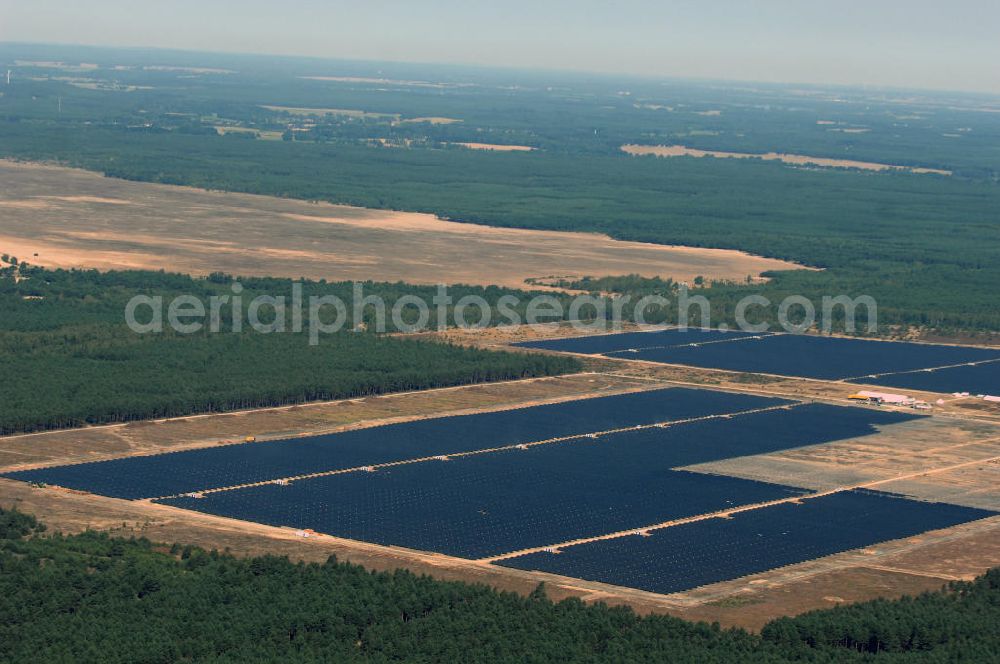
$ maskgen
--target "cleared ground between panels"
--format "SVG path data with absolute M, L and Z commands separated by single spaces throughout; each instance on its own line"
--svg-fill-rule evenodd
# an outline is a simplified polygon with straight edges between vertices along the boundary
M 862 490 L 854 490 L 743 512 L 728 518 L 715 518 L 652 531 L 646 535 L 633 535 L 596 541 L 549 552 L 537 552 L 496 562 L 503 566 L 543 572 L 667 594 L 735 578 L 878 543 L 993 516 L 995 512 L 945 504 L 915 501 L 891 494 Z
M 887 374 L 873 378 L 863 378 L 852 382 L 865 383 L 895 388 L 945 393 L 967 392 L 973 395 L 979 394 L 1000 396 L 1000 360 L 977 364 L 935 369 L 925 369 L 913 371 Z
M 636 332 L 535 341 L 513 344 L 520 347 L 588 354 L 600 354 L 606 357 L 734 371 L 770 374 L 824 380 L 846 380 L 944 392 L 965 391 L 1000 395 L 1000 350 L 937 344 L 880 341 L 806 335 L 729 332 L 714 330 L 670 329 L 656 332 Z
M 9 476 L 126 498 L 172 496 L 157 503 L 265 525 L 310 529 L 345 539 L 469 559 L 484 568 L 518 567 L 507 561 L 534 560 L 548 549 L 583 551 L 602 542 L 647 540 L 666 532 L 720 519 L 713 515 L 732 512 L 735 521 L 752 512 L 767 515 L 792 501 L 820 501 L 794 481 L 785 483 L 694 472 L 682 467 L 869 437 L 895 425 L 925 419 L 914 414 L 864 408 L 805 403 L 750 394 L 683 388 L 668 388 L 536 406 L 383 425 L 313 437 L 233 445 L 14 473 Z M 694 575 L 692 587 L 798 562 L 854 547 L 834 530 L 816 529 L 810 546 L 790 547 L 788 563 L 753 554 L 760 569 L 724 568 L 706 581 Z M 992 511 L 948 512 L 950 505 L 928 508 L 951 519 L 910 520 L 911 530 L 896 535 L 891 528 L 854 526 L 867 539 L 858 547 L 992 515 Z M 623 581 L 566 573 L 585 580 L 663 593 L 647 580 Z M 636 554 L 625 551 L 620 567 L 633 565 Z M 720 341 L 704 347 L 739 345 L 746 341 Z M 84 481 L 98 483 L 100 490 L 84 486 Z
M 791 486 L 674 470 L 680 466 L 871 435 L 880 427 L 915 419 L 912 415 L 867 409 L 812 404 L 642 429 L 475 455 L 295 481 L 288 486 L 273 484 L 159 501 L 173 506 L 272 525 L 306 528 L 341 537 L 471 558 L 480 558 L 667 522 L 732 508 L 790 498 L 807 492 Z
M 585 354 L 612 354 L 652 348 L 668 348 L 688 345 L 740 340 L 752 337 L 764 336 L 739 331 L 728 332 L 698 328 L 668 328 L 670 329 L 627 332 L 535 340 L 511 344 L 520 347 Z
M 666 388 L 498 411 L 412 421 L 317 436 L 233 445 L 13 472 L 4 475 L 12 479 L 50 484 L 125 499 L 160 497 L 411 460 L 485 450 L 638 426 L 790 405 L 791 401 L 745 394 L 682 388 Z

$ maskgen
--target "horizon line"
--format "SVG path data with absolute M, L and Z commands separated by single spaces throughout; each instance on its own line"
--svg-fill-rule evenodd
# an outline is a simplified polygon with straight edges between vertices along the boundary
M 137 51 L 219 56 L 274 58 L 286 60 L 307 60 L 317 62 L 399 65 L 417 67 L 436 67 L 530 74 L 590 76 L 613 80 L 633 80 L 651 83 L 679 82 L 702 84 L 748 85 L 778 87 L 789 87 L 798 86 L 860 92 L 904 92 L 934 95 L 952 94 L 1000 100 L 1000 91 L 916 87 L 903 85 L 885 85 L 858 83 L 836 83 L 816 81 L 771 81 L 718 77 L 697 77 L 672 74 L 646 74 L 623 72 L 602 71 L 564 67 L 532 67 L 508 65 L 495 65 L 465 62 L 389 60 L 381 60 L 357 57 L 326 55 L 309 55 L 289 53 L 268 53 L 233 50 L 199 49 L 159 46 L 93 44 L 81 43 L 24 41 L 0 39 L 0 46 L 22 46 L 103 49 L 113 51 Z

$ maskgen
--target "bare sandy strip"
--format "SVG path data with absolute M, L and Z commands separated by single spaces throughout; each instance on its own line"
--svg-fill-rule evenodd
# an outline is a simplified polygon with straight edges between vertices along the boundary
M 228 69 L 201 67 L 168 66 L 162 65 L 151 65 L 149 66 L 144 66 L 143 69 L 149 71 L 180 72 L 184 73 L 205 74 L 235 74 L 239 72 Z
M 396 124 L 405 124 L 426 123 L 434 125 L 445 125 L 459 123 L 463 121 L 460 119 L 436 116 L 429 117 L 420 117 L 398 120 Z
M 396 124 L 405 124 L 426 123 L 434 125 L 445 125 L 463 122 L 461 119 L 437 116 L 419 117 L 404 119 L 397 113 L 390 113 L 372 112 L 355 109 L 292 107 L 268 105 L 260 106 L 269 110 L 288 113 L 292 115 L 307 116 L 322 116 L 329 115 L 362 118 L 377 118 L 390 119 Z
M 323 108 L 297 107 L 291 107 L 271 105 L 263 105 L 260 107 L 277 112 L 284 112 L 294 115 L 301 115 L 305 116 L 314 115 L 320 116 L 327 115 L 334 115 L 350 117 L 383 118 L 399 119 L 401 115 L 397 114 L 371 112 L 355 109 Z
M 536 148 L 528 146 L 518 145 L 507 145 L 467 142 L 453 143 L 455 144 L 470 149 L 492 151 L 498 151 L 502 152 L 509 151 L 518 151 L 523 152 L 534 151 Z
M 338 76 L 300 76 L 298 79 L 331 82 L 405 86 L 420 87 L 443 89 L 453 87 L 465 87 L 469 84 L 454 84 L 438 83 L 426 81 L 390 79 L 366 77 Z
M 760 154 L 700 150 L 679 145 L 667 146 L 660 145 L 654 146 L 628 144 L 621 147 L 622 151 L 635 156 L 653 155 L 663 157 L 687 156 L 744 159 L 759 159 L 767 161 L 777 161 L 797 165 L 807 165 L 836 168 L 850 168 L 879 171 L 894 170 L 905 170 L 913 173 L 951 175 L 951 171 L 937 169 L 901 166 L 871 162 L 824 158 L 772 152 Z
M 620 241 L 598 234 L 499 228 L 444 220 L 429 214 L 376 210 L 246 194 L 211 192 L 193 188 L 117 180 L 77 169 L 0 161 L 0 250 L 33 264 L 55 267 L 93 267 L 101 269 L 161 269 L 198 275 L 218 271 L 241 275 L 264 275 L 335 280 L 398 280 L 421 284 L 458 283 L 522 287 L 528 277 L 640 274 L 689 281 L 699 274 L 710 279 L 741 280 L 768 270 L 795 269 L 795 264 L 728 250 L 666 246 Z

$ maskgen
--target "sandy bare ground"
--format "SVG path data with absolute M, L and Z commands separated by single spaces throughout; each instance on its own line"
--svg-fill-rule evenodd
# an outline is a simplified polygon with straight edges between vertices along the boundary
M 534 147 L 519 145 L 507 145 L 467 142 L 460 142 L 454 144 L 470 149 L 490 151 L 508 152 L 513 151 L 524 152 L 535 151 Z
M 77 169 L 0 161 L 0 250 L 28 262 L 49 267 L 92 267 L 102 269 L 157 269 L 196 274 L 220 271 L 235 274 L 338 280 L 404 281 L 419 284 L 456 283 L 523 287 L 530 277 L 639 274 L 689 281 L 699 274 L 707 278 L 741 280 L 764 271 L 797 268 L 795 264 L 728 250 L 675 247 L 619 241 L 597 234 L 498 228 L 442 220 L 434 215 L 376 210 L 244 194 L 212 192 L 192 188 L 124 181 Z
M 334 76 L 300 76 L 298 79 L 331 82 L 406 86 L 442 89 L 449 88 L 466 87 L 471 84 L 453 83 L 441 83 L 426 81 L 362 77 Z
M 245 436 L 252 435 L 259 441 L 320 434 L 440 416 L 476 413 L 651 389 L 659 385 L 641 379 L 590 373 L 461 386 L 271 408 L 198 415 L 0 437 L 0 470 L 7 471 L 161 453 L 226 444 L 244 444 Z
M 453 124 L 462 122 L 461 119 L 452 118 L 437 116 L 428 116 L 426 117 L 418 117 L 400 120 L 395 124 L 403 124 L 426 123 L 434 125 L 442 125 Z
M 878 171 L 895 170 L 903 170 L 915 173 L 928 174 L 951 175 L 951 171 L 937 169 L 909 167 L 871 162 L 825 158 L 772 152 L 758 154 L 700 150 L 677 145 L 668 146 L 658 145 L 653 146 L 628 144 L 620 148 L 626 153 L 637 156 L 653 155 L 661 157 L 671 157 L 682 156 L 742 159 L 759 159 L 767 161 L 780 161 L 788 164 L 817 166 L 835 168 L 849 168 Z
M 303 116 L 323 116 L 328 115 L 363 118 L 380 118 L 399 119 L 399 114 L 370 112 L 356 109 L 327 108 L 307 107 L 293 107 L 269 105 L 264 105 L 261 107 L 271 111 L 284 112 L 292 115 Z

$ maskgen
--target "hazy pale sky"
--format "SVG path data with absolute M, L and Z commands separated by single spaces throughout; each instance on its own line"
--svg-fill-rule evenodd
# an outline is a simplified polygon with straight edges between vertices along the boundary
M 1000 92 L 1000 0 L 832 0 L 622 0 L 617 2 L 524 0 L 438 0 L 431 2 L 396 0 L 162 0 L 0 0 L 0 41 L 51 42 L 116 46 L 138 46 L 384 60 L 572 69 L 646 75 L 786 82 L 837 83 Z

